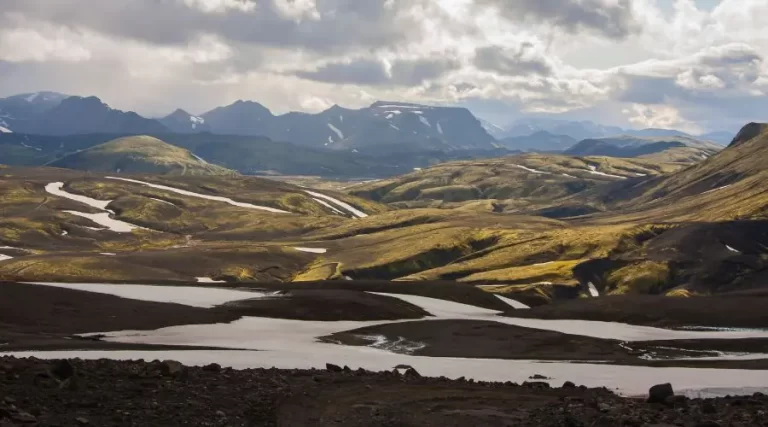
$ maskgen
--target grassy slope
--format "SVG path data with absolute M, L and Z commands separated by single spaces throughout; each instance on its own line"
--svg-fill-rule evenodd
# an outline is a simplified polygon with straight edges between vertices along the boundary
M 399 203 L 406 207 L 457 207 L 476 200 L 488 199 L 498 201 L 497 209 L 510 211 L 534 205 L 544 205 L 560 199 L 618 179 L 613 177 L 591 173 L 590 166 L 605 174 L 634 179 L 640 175 L 655 176 L 680 169 L 683 165 L 638 159 L 623 159 L 603 157 L 574 157 L 546 154 L 526 154 L 495 159 L 446 163 L 399 177 L 353 186 L 347 190 L 352 194 L 388 203 Z
M 40 251 L 53 251 L 54 244 L 70 244 L 74 232 L 66 239 L 55 234 L 64 224 L 60 209 L 71 208 L 66 201 L 39 193 L 45 181 L 67 180 L 69 189 L 99 198 L 117 198 L 113 205 L 121 217 L 167 227 L 167 233 L 140 238 L 122 236 L 82 239 L 82 247 L 95 252 L 108 247 L 126 250 L 173 246 L 186 234 L 193 234 L 192 253 L 218 251 L 228 254 L 268 250 L 269 255 L 253 255 L 253 262 L 235 261 L 201 261 L 194 264 L 223 267 L 200 272 L 175 261 L 161 261 L 187 270 L 169 272 L 176 275 L 221 274 L 234 280 L 318 280 L 348 276 L 357 279 L 419 280 L 455 280 L 497 292 L 511 293 L 530 304 L 588 295 L 585 284 L 592 281 L 602 294 L 643 293 L 678 295 L 705 294 L 764 286 L 768 264 L 768 221 L 763 220 L 768 202 L 765 173 L 761 162 L 768 149 L 768 133 L 762 133 L 702 162 L 672 174 L 600 184 L 596 175 L 593 186 L 562 201 L 566 203 L 594 204 L 615 211 L 559 221 L 536 216 L 493 213 L 495 201 L 483 200 L 462 203 L 459 209 L 408 209 L 387 211 L 386 207 L 370 200 L 364 210 L 377 214 L 356 221 L 334 216 L 291 185 L 250 178 L 190 177 L 147 177 L 143 179 L 303 213 L 280 216 L 218 205 L 129 184 L 82 178 L 81 174 L 50 169 L 38 170 L 34 176 L 12 176 L 2 182 L 11 202 L 4 205 L 13 211 L 0 230 L 16 233 L 11 245 L 40 241 Z M 570 158 L 563 156 L 519 156 L 496 161 L 449 164 L 408 175 L 405 179 L 430 174 L 433 169 L 458 172 L 452 185 L 466 185 L 474 179 L 487 180 L 494 167 L 531 177 L 538 186 L 548 186 L 547 179 L 514 165 L 552 172 L 588 174 L 586 164 L 599 165 L 599 170 L 615 174 L 658 173 L 681 166 L 658 166 L 643 160 Z M 294 245 L 329 249 L 325 254 L 298 253 L 289 248 Z M 120 255 L 113 262 L 156 268 L 130 256 Z M 170 201 L 177 207 L 156 205 L 148 196 Z M 362 208 L 365 202 L 349 195 L 344 199 Z M 20 238 L 19 230 L 36 233 L 37 238 Z M 0 263 L 0 275 L 5 267 L 17 261 Z M 0 234 L 0 243 L 9 240 Z
M 187 150 L 166 143 L 159 139 L 148 136 L 132 136 L 116 139 L 75 153 L 53 162 L 51 166 L 95 172 L 116 173 L 138 173 L 164 175 L 234 175 L 235 172 L 222 167 L 210 164 L 197 158 Z
M 160 176 L 137 178 L 205 194 L 225 196 L 235 200 L 284 209 L 294 214 L 279 214 L 232 206 L 221 202 L 205 200 L 131 183 L 112 180 L 71 170 L 51 168 L 6 168 L 0 168 L 0 211 L 0 245 L 27 249 L 27 252 L 5 249 L 0 252 L 16 258 L 0 263 L 0 277 L 21 280 L 129 280 L 138 278 L 161 280 L 192 280 L 198 276 L 218 275 L 235 280 L 289 280 L 314 259 L 315 255 L 291 249 L 290 241 L 310 231 L 351 221 L 316 202 L 298 187 L 253 177 L 181 176 L 176 177 Z M 102 200 L 114 200 L 109 206 L 119 219 L 146 227 L 129 233 L 91 230 L 96 224 L 87 219 L 67 214 L 65 210 L 95 213 L 100 212 L 83 204 L 47 194 L 44 189 L 46 183 L 65 181 L 65 190 Z M 346 195 L 338 196 L 369 213 L 386 210 L 385 206 Z M 137 255 L 158 250 L 150 258 Z M 101 252 L 118 254 L 102 257 Z M 323 194 L 337 195 L 324 189 Z M 277 239 L 288 239 L 280 244 Z

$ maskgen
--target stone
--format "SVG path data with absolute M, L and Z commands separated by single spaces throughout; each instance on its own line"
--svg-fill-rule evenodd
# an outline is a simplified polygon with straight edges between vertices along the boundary
M 219 364 L 215 363 L 210 363 L 212 364 L 207 365 L 202 368 L 204 371 L 211 372 L 221 372 L 222 368 Z
M 334 364 L 326 363 L 326 370 L 330 372 L 341 372 L 344 370 L 339 366 Z
M 649 403 L 666 403 L 666 399 L 669 397 L 674 396 L 674 391 L 672 386 L 670 383 L 668 383 L 655 385 L 649 389 L 649 395 L 647 401 Z
M 568 389 L 572 389 L 577 387 L 576 386 L 573 382 L 569 381 L 567 381 L 563 384 L 562 388 Z
M 35 423 L 37 422 L 37 418 L 31 414 L 26 412 L 18 412 L 18 413 L 11 415 L 11 420 L 16 422 L 23 423 Z
M 605 412 L 609 412 L 612 408 L 611 406 L 605 403 L 600 403 L 596 406 L 598 406 L 598 410 L 605 413 Z
M 75 419 L 79 425 L 88 425 L 90 422 L 87 418 L 83 417 L 78 417 Z
M 74 376 L 76 372 L 76 370 L 72 364 L 68 360 L 64 359 L 55 362 L 51 365 L 49 371 L 52 376 L 61 381 L 66 380 Z
M 702 413 L 707 414 L 713 414 L 717 412 L 716 407 L 710 402 L 706 402 L 701 406 Z
M 160 370 L 163 376 L 170 376 L 174 377 L 181 376 L 186 369 L 186 367 L 181 363 L 177 361 L 171 360 L 166 360 L 160 363 Z
M 411 368 L 407 369 L 404 375 L 407 377 L 414 378 L 421 378 L 422 376 L 414 368 Z
M 546 380 L 551 379 L 547 377 L 539 374 L 535 374 L 535 375 L 529 377 L 529 379 L 536 380 Z

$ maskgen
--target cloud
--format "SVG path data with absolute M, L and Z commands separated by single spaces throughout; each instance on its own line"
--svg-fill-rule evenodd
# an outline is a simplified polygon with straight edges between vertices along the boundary
M 538 22 L 545 22 L 570 33 L 577 33 L 584 30 L 594 32 L 607 37 L 621 39 L 640 31 L 640 24 L 634 14 L 632 0 L 516 0 L 512 1 L 504 0 L 479 0 L 479 4 L 491 6 L 497 9 L 504 17 L 513 22 L 524 20 Z
M 178 0 L 189 7 L 197 9 L 205 13 L 224 13 L 231 10 L 245 12 L 253 11 L 256 7 L 256 3 L 251 0 Z
M 369 85 L 394 85 L 409 86 L 418 85 L 428 80 L 437 78 L 451 70 L 458 69 L 460 65 L 457 61 L 446 59 L 428 59 L 400 60 L 388 61 L 384 59 L 360 58 L 328 63 L 310 71 L 295 71 L 294 74 L 305 79 L 329 83 Z
M 700 9 L 694 0 L 675 0 L 673 8 L 661 9 L 657 0 L 88 0 L 4 0 L 0 18 L 0 95 L 45 89 L 84 95 L 97 95 L 113 106 L 153 114 L 181 107 L 197 112 L 241 98 L 258 100 L 278 112 L 293 109 L 315 111 L 335 103 L 353 108 L 381 99 L 448 104 L 480 99 L 500 110 L 513 105 L 515 114 L 571 115 L 624 125 L 645 126 L 652 123 L 691 127 L 694 122 L 715 128 L 753 119 L 768 108 L 768 36 L 759 17 L 768 14 L 768 3 L 762 0 L 724 0 L 713 10 Z
M 634 104 L 628 109 L 624 109 L 623 113 L 628 115 L 630 122 L 638 127 L 647 128 L 679 129 L 697 133 L 700 129 L 696 125 L 682 118 L 679 111 L 675 108 L 668 105 L 659 104 L 653 105 Z
M 475 52 L 474 64 L 478 69 L 498 72 L 504 75 L 521 75 L 536 74 L 544 76 L 552 75 L 554 67 L 550 62 L 541 52 L 537 51 L 533 43 L 529 42 L 524 42 L 513 48 L 494 45 L 481 47 L 477 48 Z

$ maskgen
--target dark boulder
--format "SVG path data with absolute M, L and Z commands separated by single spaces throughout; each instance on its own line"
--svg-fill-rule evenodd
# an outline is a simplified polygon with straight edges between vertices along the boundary
M 655 385 L 649 389 L 649 395 L 647 401 L 649 403 L 666 403 L 667 398 L 674 396 L 674 391 L 672 386 L 669 382 L 668 383 Z
M 341 372 L 344 370 L 339 366 L 334 364 L 328 363 L 326 363 L 326 370 L 330 372 Z

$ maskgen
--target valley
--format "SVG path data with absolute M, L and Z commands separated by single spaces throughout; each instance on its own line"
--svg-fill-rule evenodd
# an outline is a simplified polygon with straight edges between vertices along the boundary
M 219 137 L 212 134 L 41 136 L 8 133 L 0 137 L 5 154 L 36 146 L 0 170 L 0 312 L 0 349 L 9 357 L 63 358 L 96 359 L 173 359 L 195 367 L 216 364 L 239 369 L 313 369 L 329 364 L 379 372 L 406 365 L 426 377 L 522 383 L 535 376 L 555 385 L 569 381 L 606 389 L 606 396 L 642 396 L 653 384 L 672 382 L 679 393 L 692 398 L 765 391 L 768 336 L 764 306 L 768 240 L 768 192 L 762 160 L 768 149 L 768 132 L 763 125 L 749 124 L 722 151 L 707 143 L 579 143 L 569 152 L 508 154 L 496 157 L 436 161 L 395 174 L 346 160 L 353 154 L 320 149 L 316 158 L 303 156 L 309 148 L 250 137 Z M 231 156 L 229 144 L 242 144 L 250 154 L 238 156 L 243 166 L 259 155 L 270 174 L 255 176 L 215 153 Z M 300 161 L 349 169 L 344 173 L 303 168 Z M 284 154 L 272 156 L 258 147 L 274 146 Z M 470 156 L 468 148 L 455 156 Z

